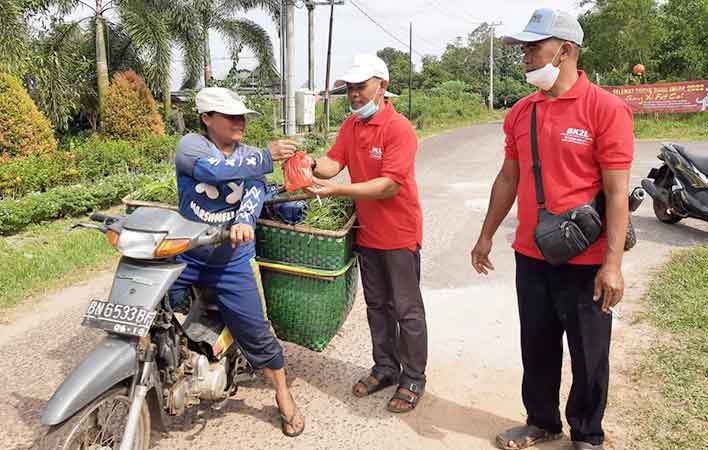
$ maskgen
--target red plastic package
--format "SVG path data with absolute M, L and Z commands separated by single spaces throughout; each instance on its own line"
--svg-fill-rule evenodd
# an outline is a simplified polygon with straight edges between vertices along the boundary
M 293 192 L 313 185 L 313 177 L 312 168 L 313 160 L 306 152 L 296 152 L 294 156 L 288 159 L 283 165 L 284 180 L 285 186 L 287 192 Z

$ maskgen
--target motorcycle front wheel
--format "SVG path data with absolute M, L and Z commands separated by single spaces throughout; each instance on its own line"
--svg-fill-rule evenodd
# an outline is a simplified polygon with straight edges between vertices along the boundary
M 64 422 L 58 425 L 52 426 L 42 440 L 39 446 L 39 450 L 118 450 L 120 445 L 127 420 L 131 402 L 128 396 L 128 389 L 124 387 L 115 387 L 110 390 L 90 403 Z M 147 450 L 149 446 L 151 425 L 147 403 L 144 403 L 139 418 L 132 450 Z

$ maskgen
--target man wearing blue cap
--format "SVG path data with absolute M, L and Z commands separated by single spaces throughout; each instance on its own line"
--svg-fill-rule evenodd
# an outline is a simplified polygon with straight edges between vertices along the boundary
M 477 272 L 485 274 L 494 267 L 489 259 L 494 234 L 518 198 L 518 226 L 513 247 L 516 252 L 516 282 L 520 321 L 523 369 L 522 395 L 527 414 L 527 425 L 514 428 L 498 435 L 496 441 L 501 449 L 519 449 L 562 437 L 562 425 L 559 410 L 559 394 L 563 353 L 563 335 L 566 335 L 571 359 L 573 382 L 565 410 L 574 450 L 597 450 L 603 448 L 604 435 L 602 421 L 606 405 L 609 380 L 609 353 L 612 317 L 609 310 L 621 300 L 624 288 L 621 266 L 628 219 L 627 191 L 633 152 L 633 116 L 629 107 L 621 100 L 590 82 L 584 72 L 577 69 L 584 32 L 574 16 L 561 11 L 541 9 L 534 12 L 523 33 L 504 38 L 505 44 L 521 46 L 527 81 L 540 90 L 516 103 L 505 119 L 506 157 L 492 190 L 488 212 L 479 238 L 471 253 L 472 265 Z M 604 225 L 595 235 L 600 237 L 561 259 L 547 258 L 548 252 L 542 253 L 536 239 L 540 221 L 592 204 L 597 206 L 596 212 Z M 600 200 L 604 192 L 604 218 Z

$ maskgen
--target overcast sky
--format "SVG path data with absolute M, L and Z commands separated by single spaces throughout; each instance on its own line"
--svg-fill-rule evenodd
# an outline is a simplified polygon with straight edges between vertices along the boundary
M 401 40 L 407 43 L 409 22 L 413 22 L 414 62 L 419 66 L 421 57 L 415 53 L 441 55 L 447 44 L 459 36 L 465 36 L 472 31 L 483 21 L 499 21 L 503 24 L 497 28 L 497 35 L 517 32 L 523 29 L 534 9 L 544 7 L 561 9 L 576 13 L 580 13 L 579 0 L 546 0 L 538 3 L 527 0 L 353 0 L 369 15 Z M 335 6 L 332 65 L 333 78 L 344 72 L 355 54 L 376 51 L 388 46 L 407 51 L 407 47 L 386 34 L 360 12 L 349 0 L 345 0 L 345 5 Z M 318 6 L 315 15 L 315 63 L 316 88 L 324 89 L 329 14 L 330 6 Z M 296 9 L 295 31 L 297 87 L 304 86 L 307 80 L 307 11 L 300 0 Z M 230 67 L 228 54 L 219 36 L 211 35 L 214 71 L 217 78 L 223 78 Z M 267 29 L 273 41 L 278 61 L 279 59 L 279 44 L 275 25 L 261 11 L 252 11 L 247 16 Z M 173 69 L 173 87 L 178 88 L 182 71 L 178 61 Z M 243 51 L 240 67 L 250 68 L 253 62 L 248 51 Z

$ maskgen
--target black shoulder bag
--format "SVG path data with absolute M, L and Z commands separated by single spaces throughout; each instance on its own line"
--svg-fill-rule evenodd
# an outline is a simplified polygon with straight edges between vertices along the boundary
M 601 216 L 596 207 L 600 207 L 603 199 L 601 191 L 592 203 L 573 208 L 558 215 L 553 214 L 546 210 L 537 138 L 536 106 L 534 103 L 531 119 L 531 138 L 536 197 L 538 208 L 538 224 L 535 230 L 535 243 L 547 262 L 554 265 L 564 264 L 587 250 L 589 246 L 599 238 L 602 230 L 602 223 Z

